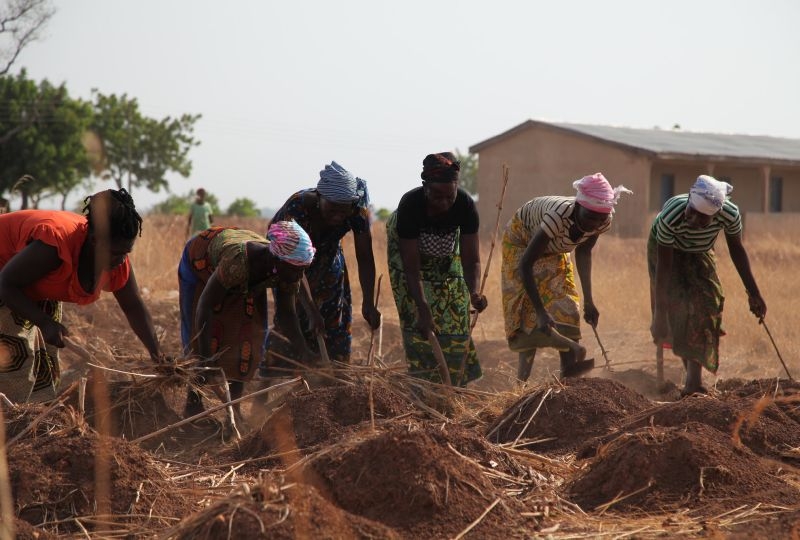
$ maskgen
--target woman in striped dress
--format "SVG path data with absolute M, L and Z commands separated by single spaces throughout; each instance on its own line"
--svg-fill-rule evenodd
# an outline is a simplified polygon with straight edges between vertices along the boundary
M 575 341 L 581 339 L 579 307 L 579 300 L 570 253 L 575 250 L 577 269 L 584 295 L 584 320 L 593 326 L 597 325 L 600 315 L 593 301 L 591 278 L 591 254 L 599 235 L 610 229 L 614 207 L 622 192 L 632 193 L 621 185 L 614 189 L 600 172 L 574 182 L 573 187 L 578 191 L 575 197 L 547 196 L 535 198 L 524 205 L 516 212 L 506 227 L 503 239 L 502 274 L 502 291 L 506 338 L 512 351 L 519 353 L 518 377 L 520 381 L 528 380 L 537 349 L 543 347 L 560 348 L 550 331 L 553 327 L 562 335 Z M 578 361 L 572 350 L 559 350 L 562 376 L 577 376 L 593 368 L 593 360 Z
M 716 269 L 716 259 L 713 248 L 719 232 L 724 231 L 731 258 L 747 292 L 750 310 L 757 318 L 764 318 L 767 309 L 751 270 L 748 257 L 742 242 L 742 223 L 738 207 L 728 199 L 732 186 L 706 175 L 700 175 L 688 193 L 668 199 L 652 226 L 647 247 L 653 317 L 651 332 L 657 346 L 671 345 L 674 353 L 682 359 L 686 370 L 686 378 L 682 394 L 705 393 L 701 376 L 702 366 L 716 374 L 719 362 L 719 338 L 722 333 L 721 325 L 724 296 Z

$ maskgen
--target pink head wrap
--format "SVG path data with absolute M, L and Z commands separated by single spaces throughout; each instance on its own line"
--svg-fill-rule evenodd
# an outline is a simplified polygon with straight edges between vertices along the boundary
M 599 172 L 592 175 L 586 176 L 572 183 L 577 192 L 576 201 L 589 210 L 601 213 L 613 213 L 614 207 L 618 201 L 621 193 L 633 194 L 633 192 L 621 185 L 613 189 L 603 174 Z

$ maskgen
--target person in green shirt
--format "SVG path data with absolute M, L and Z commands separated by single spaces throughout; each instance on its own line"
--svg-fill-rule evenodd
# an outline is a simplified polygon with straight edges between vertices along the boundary
M 206 193 L 205 189 L 201 187 L 196 190 L 196 197 L 189 210 L 186 235 L 190 237 L 209 228 L 213 222 L 212 208 L 210 204 L 205 201 Z

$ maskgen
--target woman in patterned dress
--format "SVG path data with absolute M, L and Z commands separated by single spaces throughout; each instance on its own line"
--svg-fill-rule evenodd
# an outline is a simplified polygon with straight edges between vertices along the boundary
M 14 402 L 45 401 L 55 398 L 60 381 L 58 349 L 64 347 L 68 330 L 61 324 L 62 302 L 86 305 L 96 301 L 103 290 L 112 292 L 133 330 L 156 362 L 163 360 L 150 316 L 142 299 L 128 255 L 141 231 L 142 221 L 129 194 L 122 189 L 103 191 L 86 198 L 83 215 L 65 211 L 23 210 L 0 215 L 0 391 Z
M 738 207 L 728 199 L 732 185 L 701 174 L 687 194 L 678 195 L 668 200 L 652 225 L 647 247 L 653 317 L 651 332 L 657 346 L 670 345 L 674 353 L 682 359 L 686 370 L 686 377 L 682 394 L 707 393 L 702 384 L 702 366 L 716 374 L 719 361 L 719 339 L 722 334 L 723 291 L 716 270 L 716 259 L 713 247 L 719 232 L 724 230 L 728 249 L 735 267 L 747 291 L 750 311 L 760 319 L 764 317 L 767 309 L 751 270 L 748 257 L 742 242 L 742 223 Z
M 348 270 L 341 246 L 341 239 L 352 230 L 362 298 L 361 313 L 372 329 L 379 327 L 381 316 L 374 303 L 375 269 L 372 241 L 368 191 L 365 181 L 356 177 L 334 161 L 323 169 L 316 188 L 303 190 L 292 195 L 275 215 L 272 220 L 293 220 L 302 226 L 310 237 L 317 251 L 313 263 L 305 272 L 315 304 L 310 322 L 305 309 L 298 310 L 307 346 L 313 350 L 317 349 L 317 333 L 322 332 L 329 359 L 349 364 L 351 351 L 352 304 Z M 281 365 L 280 359 L 271 352 L 285 356 L 289 344 L 277 335 L 270 335 L 266 345 L 268 353 L 261 374 L 266 377 L 272 374 L 272 366 Z
M 478 292 L 480 261 L 478 230 L 479 219 L 475 203 L 468 193 L 458 187 L 459 163 L 451 152 L 427 155 L 423 161 L 422 186 L 407 192 L 387 222 L 387 250 L 390 280 L 400 319 L 404 347 L 410 375 L 436 382 L 443 382 L 428 337 L 432 330 L 436 333 L 453 383 L 462 386 L 482 376 L 480 364 L 469 332 L 470 305 L 481 312 L 487 307 L 486 297 Z M 459 380 L 465 355 L 466 359 L 463 377 Z
M 276 317 L 293 345 L 292 356 L 308 364 L 314 364 L 317 356 L 303 344 L 295 310 L 295 300 L 303 273 L 314 257 L 314 249 L 305 231 L 297 223 L 281 221 L 271 225 L 266 238 L 254 232 L 233 227 L 213 227 L 200 233 L 187 242 L 178 269 L 181 316 L 181 337 L 186 354 L 194 354 L 223 370 L 228 381 L 232 400 L 241 396 L 245 381 L 251 380 L 263 356 L 262 348 L 268 327 L 266 289 L 276 289 Z M 184 416 L 192 416 L 203 411 L 202 399 L 199 390 L 189 388 Z
M 610 228 L 614 209 L 621 192 L 631 192 L 622 186 L 613 189 L 600 172 L 572 183 L 578 194 L 574 197 L 548 196 L 535 198 L 519 208 L 506 227 L 503 238 L 502 275 L 502 292 L 506 338 L 512 351 L 519 353 L 518 379 L 525 382 L 529 377 L 537 349 L 544 347 L 561 348 L 552 335 L 551 327 L 560 334 L 577 342 L 581 338 L 578 294 L 570 252 L 575 250 L 576 261 L 584 296 L 584 318 L 592 327 L 597 325 L 600 315 L 593 301 L 591 278 L 591 253 L 599 236 Z M 593 360 L 577 361 L 574 350 L 559 350 L 562 376 L 577 376 L 593 368 Z

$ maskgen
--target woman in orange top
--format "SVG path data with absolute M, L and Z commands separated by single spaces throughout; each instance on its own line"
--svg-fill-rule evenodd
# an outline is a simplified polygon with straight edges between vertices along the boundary
M 60 381 L 58 349 L 64 347 L 64 337 L 70 334 L 61 323 L 61 301 L 85 305 L 96 301 L 103 290 L 113 292 L 132 329 L 156 362 L 162 358 L 152 321 L 141 297 L 128 255 L 141 232 L 142 220 L 136 211 L 133 200 L 125 189 L 104 191 L 88 197 L 82 215 L 66 211 L 24 210 L 0 215 L 0 391 L 13 401 L 46 401 L 54 398 Z

